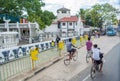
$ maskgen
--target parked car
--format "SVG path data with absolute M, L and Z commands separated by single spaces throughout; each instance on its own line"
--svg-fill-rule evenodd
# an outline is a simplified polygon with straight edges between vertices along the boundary
M 106 33 L 108 36 L 115 36 L 116 34 L 116 30 L 111 26 L 109 26 L 108 28 L 107 26 Z

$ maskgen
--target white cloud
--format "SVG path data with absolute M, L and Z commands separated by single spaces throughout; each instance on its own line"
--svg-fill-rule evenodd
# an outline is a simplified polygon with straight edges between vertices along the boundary
M 73 15 L 77 14 L 80 8 L 89 8 L 97 3 L 101 4 L 109 2 L 107 3 L 109 3 L 114 6 L 114 7 L 119 8 L 118 4 L 119 2 L 118 1 L 120 0 L 44 0 L 44 1 L 46 5 L 46 6 L 42 9 L 52 11 L 56 16 L 57 12 L 56 14 L 57 9 L 62 8 L 64 6 L 66 8 L 70 9 L 71 10 L 71 14 Z

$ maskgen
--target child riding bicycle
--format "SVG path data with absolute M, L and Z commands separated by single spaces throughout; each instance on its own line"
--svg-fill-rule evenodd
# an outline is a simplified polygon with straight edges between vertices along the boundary
M 90 37 L 88 37 L 88 41 L 86 43 L 87 54 L 91 54 L 92 52 L 92 40 L 91 42 Z
M 101 53 L 99 48 L 98 48 L 97 44 L 94 44 L 93 47 L 95 48 L 92 49 L 93 55 L 92 54 L 93 63 L 95 63 L 99 65 L 100 63 L 100 67 L 99 71 L 102 72 L 103 60 L 102 62 L 103 54 L 104 53 Z
M 72 39 L 70 38 L 68 42 L 66 45 L 67 46 L 67 52 L 69 52 L 69 59 L 71 59 L 73 55 L 76 52 L 76 49 L 75 48 L 78 48 L 72 44 Z M 74 48 L 75 47 L 75 48 Z

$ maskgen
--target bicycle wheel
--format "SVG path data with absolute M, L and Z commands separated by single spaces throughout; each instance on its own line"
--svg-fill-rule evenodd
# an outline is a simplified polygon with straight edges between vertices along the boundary
M 90 75 L 92 79 L 94 79 L 96 74 L 96 71 L 95 66 L 94 64 L 91 68 L 91 72 Z
M 73 55 L 73 57 L 72 57 L 74 61 L 76 61 L 78 57 L 78 51 L 76 51 Z
M 64 63 L 65 65 L 69 65 L 70 63 L 69 54 L 66 54 L 64 57 Z

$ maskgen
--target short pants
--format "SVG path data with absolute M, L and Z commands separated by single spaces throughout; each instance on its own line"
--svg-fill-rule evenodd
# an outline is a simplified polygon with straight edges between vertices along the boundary
M 69 54 L 70 54 L 76 51 L 77 50 L 73 48 L 67 52 L 69 52 Z
M 101 60 L 94 60 L 94 63 L 97 63 L 99 65 L 100 64 L 104 62 Z

